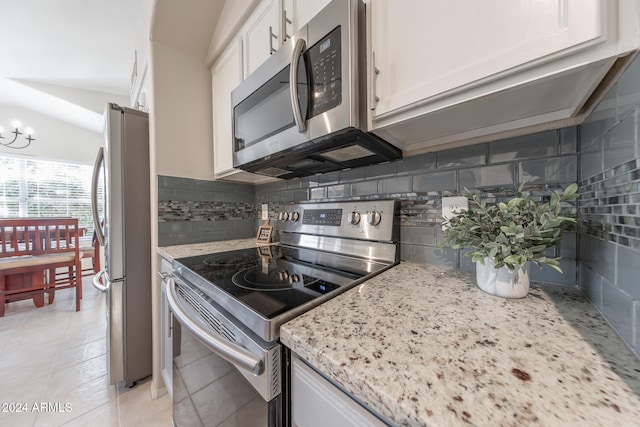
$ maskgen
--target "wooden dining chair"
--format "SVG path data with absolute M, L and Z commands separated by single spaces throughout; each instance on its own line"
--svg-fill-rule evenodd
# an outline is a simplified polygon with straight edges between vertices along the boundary
M 91 259 L 91 265 L 82 269 L 82 277 L 93 276 L 100 271 L 100 246 L 97 237 L 96 231 L 94 231 L 90 240 L 85 238 L 80 238 L 80 255 L 81 263 L 83 259 Z

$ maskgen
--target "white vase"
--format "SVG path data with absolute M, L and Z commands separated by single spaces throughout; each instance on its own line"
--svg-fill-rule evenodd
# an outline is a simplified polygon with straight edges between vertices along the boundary
M 485 258 L 485 266 L 476 261 L 476 281 L 478 286 L 481 290 L 490 294 L 506 298 L 524 298 L 528 293 L 530 284 L 529 281 L 529 261 L 515 270 L 511 270 L 507 267 L 495 268 L 495 264 L 488 258 Z

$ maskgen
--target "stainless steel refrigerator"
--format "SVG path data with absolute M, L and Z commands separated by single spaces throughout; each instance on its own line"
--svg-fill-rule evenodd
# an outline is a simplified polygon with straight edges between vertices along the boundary
M 106 294 L 107 314 L 107 354 L 108 374 L 111 385 L 124 381 L 130 388 L 137 381 L 152 374 L 151 266 L 150 181 L 149 140 L 149 122 L 147 113 L 109 103 L 105 111 L 105 147 L 100 149 L 94 166 L 92 195 L 93 215 L 97 236 L 105 251 L 105 268 L 93 278 L 93 286 Z M 102 217 L 98 209 L 99 184 L 104 179 L 104 211 Z

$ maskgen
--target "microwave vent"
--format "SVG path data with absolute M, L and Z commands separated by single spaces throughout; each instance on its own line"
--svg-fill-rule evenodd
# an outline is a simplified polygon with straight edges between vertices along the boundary
M 290 173 L 290 171 L 274 167 L 267 167 L 269 168 L 262 169 L 258 171 L 255 172 L 262 175 L 264 175 L 273 177 L 277 177 Z
M 352 145 L 350 146 L 344 147 L 334 150 L 321 153 L 321 157 L 322 156 L 336 162 L 345 162 L 349 161 L 363 158 L 375 155 L 375 153 L 371 151 L 366 148 L 359 145 Z

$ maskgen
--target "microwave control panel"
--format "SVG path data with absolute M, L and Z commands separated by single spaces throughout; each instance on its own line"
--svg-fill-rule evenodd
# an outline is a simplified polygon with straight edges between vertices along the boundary
M 312 93 L 310 98 L 311 108 L 311 117 L 321 114 L 339 105 L 342 100 L 341 50 L 341 27 L 339 26 L 313 46 L 307 50 L 308 59 L 311 70 Z

